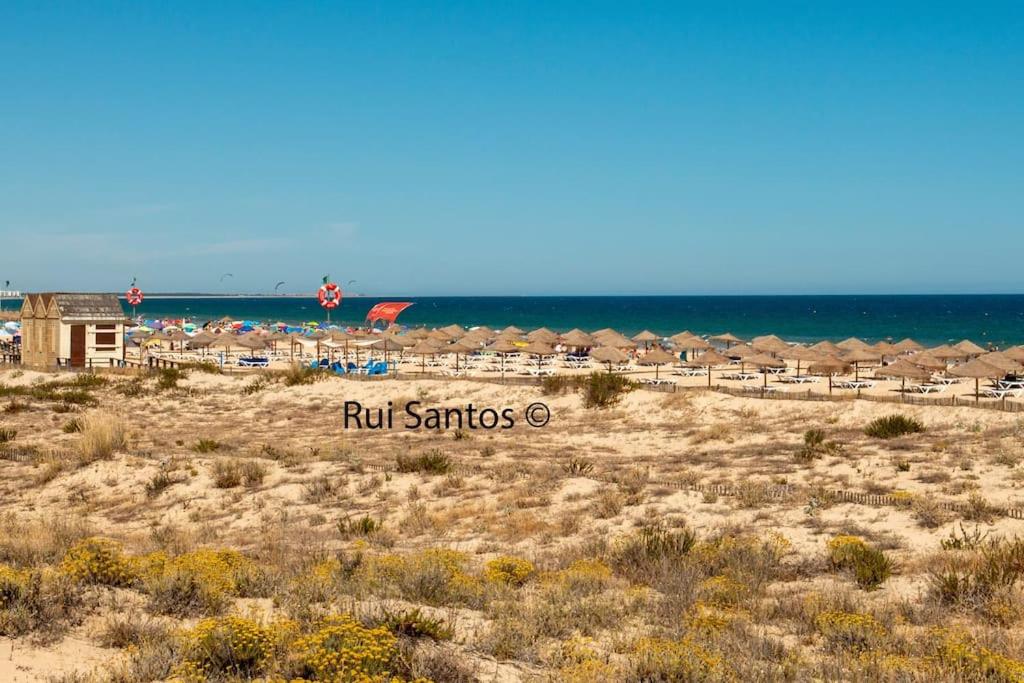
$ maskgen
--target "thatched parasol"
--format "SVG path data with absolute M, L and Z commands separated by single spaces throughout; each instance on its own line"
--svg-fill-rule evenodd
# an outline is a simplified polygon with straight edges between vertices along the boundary
M 892 345 L 892 351 L 897 354 L 910 353 L 915 353 L 924 350 L 924 346 L 910 338 L 904 338 L 904 339 Z
M 833 355 L 828 355 L 818 361 L 812 362 L 808 369 L 808 373 L 816 375 L 827 375 L 829 383 L 829 393 L 832 394 L 833 388 L 832 379 L 834 375 L 847 372 L 849 369 L 849 363 Z
M 595 345 L 595 341 L 592 336 L 577 328 L 563 334 L 560 338 L 562 344 L 572 347 L 591 347 Z
M 906 379 L 923 380 L 929 380 L 932 372 L 922 367 L 914 364 L 905 359 L 901 358 L 890 364 L 876 369 L 874 373 L 874 377 L 879 378 L 891 378 L 895 377 L 901 379 L 901 393 L 905 392 Z
M 945 344 L 934 348 L 928 349 L 928 353 L 937 358 L 944 360 L 948 360 L 965 358 L 968 354 L 951 346 Z
M 850 337 L 836 344 L 836 346 L 844 351 L 865 350 L 870 350 L 870 345 L 858 338 L 854 337 Z
M 656 379 L 658 379 L 661 364 L 662 365 L 675 363 L 675 357 L 667 352 L 660 348 L 654 348 L 643 357 L 639 362 L 640 365 L 654 365 L 656 370 Z
M 443 348 L 443 351 L 454 354 L 456 361 L 456 372 L 459 372 L 459 356 L 468 354 L 474 352 L 477 347 L 468 345 L 464 342 L 460 340 Z
M 859 364 L 862 362 L 878 362 L 881 358 L 880 354 L 865 345 L 865 348 L 856 348 L 845 353 L 841 357 L 845 362 L 853 364 L 855 372 L 855 380 L 859 380 Z
M 730 358 L 712 349 L 705 352 L 693 360 L 685 364 L 690 367 L 702 367 L 707 369 L 708 379 L 708 387 L 712 386 L 711 376 L 712 368 L 719 365 L 726 365 L 730 363 Z
M 628 360 L 628 356 L 614 346 L 600 346 L 591 352 L 591 357 L 597 361 L 607 363 L 609 372 L 611 372 L 611 365 L 625 362 Z
M 930 370 L 943 371 L 947 369 L 948 363 L 944 360 L 937 358 L 927 351 L 920 351 L 907 357 L 907 361 L 919 366 Z
M 724 342 L 727 348 L 733 344 L 742 343 L 743 340 L 728 332 L 716 335 L 710 337 L 710 340 L 715 341 Z
M 513 335 L 520 336 L 524 334 L 524 330 L 521 329 L 513 325 L 509 325 L 500 332 L 504 334 L 509 334 Z
M 980 402 L 980 379 L 996 379 L 1000 378 L 1005 374 L 1004 370 L 981 359 L 975 359 L 957 366 L 949 370 L 949 374 L 960 377 L 969 378 L 974 378 L 976 385 L 976 393 L 975 391 L 976 402 Z
M 760 368 L 763 375 L 764 386 L 767 386 L 768 373 L 766 368 L 772 368 L 785 367 L 785 363 L 779 359 L 766 353 L 758 353 L 743 359 L 745 362 Z
M 429 330 L 422 327 L 418 327 L 407 332 L 406 336 L 407 336 L 415 340 L 420 340 L 426 338 L 429 334 Z
M 632 337 L 632 340 L 638 343 L 644 343 L 645 348 L 649 348 L 651 343 L 658 341 L 660 337 L 654 333 L 646 329 Z
M 781 339 L 773 335 L 770 335 L 753 341 L 751 345 L 754 350 L 762 353 L 777 354 L 781 353 L 789 349 L 790 345 Z
M 440 329 L 455 338 L 460 337 L 466 333 L 466 330 L 461 326 L 457 324 L 451 324 Z
M 527 334 L 526 337 L 529 342 L 538 341 L 549 344 L 555 343 L 559 336 L 551 330 L 545 327 L 541 327 L 534 330 Z
M 869 347 L 878 353 L 883 357 L 896 355 L 896 353 L 893 349 L 893 344 L 887 341 L 880 341 Z
M 1019 372 L 1022 368 L 1022 364 L 1016 360 L 1008 356 L 1002 352 L 992 352 L 981 355 L 978 359 L 988 364 L 1004 371 L 1004 373 L 1014 373 Z
M 438 347 L 424 339 L 414 346 L 410 348 L 408 352 L 415 355 L 421 355 L 421 372 L 425 373 L 425 362 L 426 356 L 435 356 L 438 352 Z
M 965 339 L 953 346 L 954 349 L 961 351 L 968 357 L 975 356 L 985 353 L 987 350 L 969 340 Z
M 405 346 L 393 337 L 389 335 L 385 335 L 381 338 L 369 346 L 372 350 L 384 351 L 384 361 L 387 365 L 389 361 L 389 353 L 394 352 L 400 352 L 404 350 Z M 346 347 L 346 362 L 347 360 L 347 345 Z
M 1015 346 L 1000 352 L 1006 357 L 1021 363 L 1024 363 L 1024 346 Z
M 253 352 L 265 349 L 267 345 L 266 340 L 259 334 L 255 332 L 251 332 L 238 337 L 235 341 L 236 344 Z
M 810 346 L 809 349 L 825 356 L 839 356 L 844 350 L 832 342 L 827 340 L 824 340 Z
M 620 349 L 629 348 L 636 348 L 637 343 L 616 332 L 610 332 L 598 337 L 595 334 L 595 338 L 601 346 L 608 346 Z
M 500 338 L 484 349 L 495 353 L 501 356 L 501 377 L 503 381 L 505 370 L 505 356 L 509 353 L 515 353 L 519 351 L 519 348 L 507 340 Z
M 788 360 L 794 360 L 797 362 L 796 373 L 799 377 L 802 362 L 813 362 L 822 359 L 822 354 L 803 346 L 796 345 L 789 348 L 779 354 L 779 357 Z

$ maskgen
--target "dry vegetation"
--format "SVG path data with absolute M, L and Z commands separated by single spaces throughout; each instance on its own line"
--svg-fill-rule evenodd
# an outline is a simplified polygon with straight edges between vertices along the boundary
M 1014 415 L 963 408 L 909 408 L 894 418 L 891 406 L 862 402 L 831 404 L 746 399 L 701 392 L 671 395 L 585 386 L 508 387 L 470 382 L 358 382 L 297 371 L 284 376 L 230 377 L 195 371 L 147 377 L 0 373 L 0 680 L 77 682 L 278 680 L 335 681 L 813 681 L 1024 680 L 1024 539 L 1024 522 L 1004 516 L 1005 507 L 1024 507 L 1024 424 Z M 513 407 L 520 417 L 512 430 L 429 430 L 342 431 L 339 403 L 352 398 L 374 407 L 417 399 L 427 406 Z M 521 419 L 523 407 L 540 399 L 549 404 L 553 419 L 545 429 L 531 429 Z M 841 501 L 836 491 L 888 496 L 884 506 Z

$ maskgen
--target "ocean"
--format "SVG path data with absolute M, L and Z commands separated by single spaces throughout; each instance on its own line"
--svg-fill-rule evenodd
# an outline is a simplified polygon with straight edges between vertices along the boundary
M 497 327 L 513 325 L 529 330 L 543 325 L 560 332 L 576 327 L 589 331 L 610 326 L 630 336 L 645 328 L 662 335 L 671 335 L 686 329 L 698 334 L 713 334 L 729 331 L 743 338 L 772 333 L 791 341 L 840 340 L 854 335 L 868 341 L 909 337 L 930 345 L 969 339 L 978 343 L 1002 346 L 1024 343 L 1024 295 L 841 295 L 833 296 L 667 296 L 517 297 L 348 297 L 331 314 L 332 322 L 351 325 L 362 323 L 369 308 L 383 300 L 411 301 L 415 304 L 402 313 L 398 322 L 408 325 L 442 326 L 453 323 Z M 326 318 L 314 297 L 172 297 L 147 296 L 137 313 L 147 319 L 188 317 L 198 322 L 225 317 L 236 319 L 294 323 Z M 11 309 L 13 301 L 7 300 L 4 309 Z

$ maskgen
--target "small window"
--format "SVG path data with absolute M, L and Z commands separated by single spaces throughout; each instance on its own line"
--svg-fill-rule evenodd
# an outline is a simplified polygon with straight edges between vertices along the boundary
M 98 346 L 103 345 L 107 346 L 116 345 L 116 333 L 110 332 L 99 332 L 95 336 L 96 338 L 95 342 Z

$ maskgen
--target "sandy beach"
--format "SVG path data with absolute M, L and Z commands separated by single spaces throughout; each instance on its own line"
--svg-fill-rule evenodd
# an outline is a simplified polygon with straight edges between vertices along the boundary
M 323 615 L 344 610 L 371 624 L 399 618 L 418 623 L 399 645 L 406 673 L 439 680 L 642 680 L 682 661 L 695 678 L 833 678 L 840 670 L 857 680 L 907 680 L 926 662 L 940 679 L 997 661 L 1014 681 L 1021 652 L 1016 582 L 961 604 L 942 591 L 934 569 L 952 561 L 968 567 L 987 542 L 999 548 L 1024 532 L 1024 520 L 1010 516 L 1024 507 L 1024 431 L 1019 414 L 970 407 L 900 406 L 862 400 L 822 402 L 745 398 L 699 389 L 671 393 L 635 389 L 606 408 L 587 408 L 585 391 L 448 379 L 358 381 L 326 374 L 103 374 L 72 389 L 70 375 L 5 369 L 3 428 L 9 432 L 0 461 L 0 568 L 72 575 L 63 616 L 43 624 L 5 614 L 0 627 L 24 631 L 0 641 L 2 679 L 25 682 L 77 672 L 82 680 L 138 680 L 183 675 L 188 650 L 157 651 L 207 618 L 235 614 L 271 631 L 281 618 L 309 631 Z M 410 429 L 398 418 L 390 429 L 344 428 L 345 402 L 376 409 L 416 402 L 424 409 L 510 409 L 516 423 L 508 429 Z M 195 582 L 212 581 L 202 549 L 236 552 L 260 580 L 200 597 L 138 567 L 184 559 L 178 570 Z M 860 579 L 836 557 L 836 540 L 849 537 L 884 556 L 892 567 L 873 579 Z M 80 566 L 83 544 L 96 537 L 117 541 L 117 551 L 103 561 L 138 572 L 122 580 Z M 924 431 L 883 440 L 864 433 L 871 421 L 896 413 L 919 422 Z M 544 402 L 551 420 L 539 429 L 525 422 L 526 406 Z M 938 655 L 961 647 L 984 665 Z

